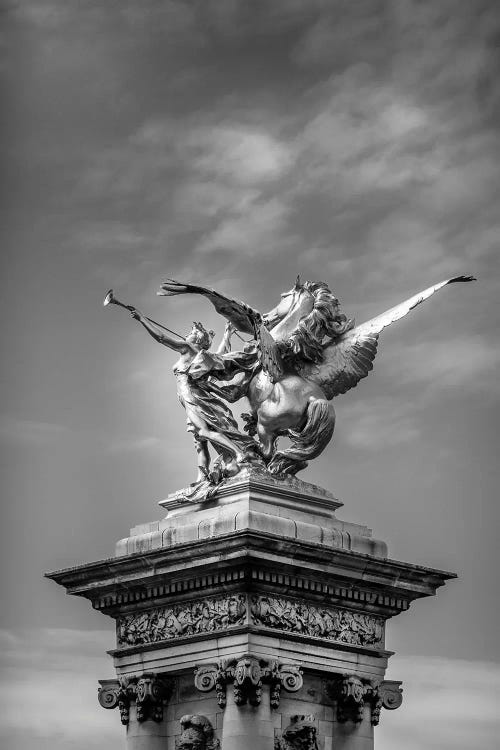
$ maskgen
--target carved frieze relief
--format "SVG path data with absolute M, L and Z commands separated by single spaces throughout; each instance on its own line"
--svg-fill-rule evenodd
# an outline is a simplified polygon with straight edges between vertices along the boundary
M 251 601 L 251 616 L 253 624 L 259 624 L 268 627 L 298 634 L 317 637 L 357 646 L 383 646 L 384 627 L 382 618 L 367 614 L 360 613 L 333 607 L 320 607 L 307 602 L 276 596 L 252 596 Z
M 123 725 L 128 725 L 130 717 L 130 704 L 135 701 L 137 721 L 141 723 L 148 719 L 161 723 L 163 717 L 163 708 L 167 704 L 173 690 L 173 681 L 169 678 L 150 673 L 141 676 L 121 677 L 115 680 L 101 680 L 98 692 L 98 699 L 101 706 L 107 709 L 119 708 L 121 721 Z
M 120 617 L 117 621 L 117 638 L 118 646 L 132 646 L 173 639 L 179 637 L 224 630 L 231 626 L 244 625 L 247 610 L 245 594 L 232 596 L 205 598 L 201 600 L 183 602 L 172 605 L 134 613 Z
M 224 709 L 227 701 L 226 688 L 227 684 L 233 684 L 234 703 L 239 706 L 249 704 L 255 706 L 260 704 L 262 697 L 262 684 L 270 684 L 270 706 L 276 709 L 279 705 L 282 687 L 289 692 L 297 692 L 303 685 L 302 671 L 298 666 L 290 664 L 281 664 L 276 661 L 269 662 L 248 655 L 222 663 L 200 666 L 195 671 L 195 685 L 201 692 L 208 692 L 215 689 L 219 706 Z

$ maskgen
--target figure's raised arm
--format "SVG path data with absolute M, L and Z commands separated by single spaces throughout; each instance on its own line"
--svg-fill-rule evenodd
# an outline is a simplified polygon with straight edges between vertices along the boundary
M 228 321 L 225 326 L 224 334 L 216 352 L 218 354 L 223 354 L 227 353 L 231 351 L 231 338 L 236 329 L 234 325 L 229 321 Z
M 183 352 L 190 350 L 196 351 L 194 347 L 187 341 L 183 338 L 168 334 L 164 328 L 152 321 L 135 308 L 130 311 L 131 317 L 138 321 L 156 341 L 176 351 Z

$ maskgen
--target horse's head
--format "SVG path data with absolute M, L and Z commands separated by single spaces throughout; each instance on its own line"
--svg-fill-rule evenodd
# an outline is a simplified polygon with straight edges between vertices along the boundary
M 276 340 L 286 340 L 291 333 L 296 327 L 302 318 L 310 313 L 314 306 L 314 295 L 300 282 L 300 278 L 298 275 L 295 284 L 291 289 L 281 295 L 281 299 L 278 305 L 263 316 L 263 321 L 267 328 L 273 331 L 273 338 Z

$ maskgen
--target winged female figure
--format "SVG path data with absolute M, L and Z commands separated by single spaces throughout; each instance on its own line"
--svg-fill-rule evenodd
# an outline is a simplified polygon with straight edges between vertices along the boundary
M 473 276 L 457 276 L 430 287 L 370 320 L 357 326 L 342 313 L 338 300 L 324 282 L 300 281 L 299 277 L 291 290 L 281 295 L 281 303 L 264 315 L 245 304 L 228 298 L 212 289 L 168 279 L 161 286 L 159 295 L 200 294 L 208 298 L 218 312 L 230 322 L 235 330 L 252 335 L 254 342 L 243 351 L 229 351 L 229 338 L 226 352 L 219 356 L 220 367 L 204 375 L 221 396 L 231 402 L 247 396 L 250 406 L 250 414 L 245 415 L 248 433 L 254 436 L 270 473 L 294 475 L 322 452 L 332 437 L 335 424 L 335 414 L 331 399 L 351 389 L 372 370 L 380 334 L 383 329 L 400 319 L 440 289 L 451 283 L 473 281 Z M 290 437 L 290 445 L 280 451 L 277 440 L 282 436 Z M 253 356 L 256 366 L 248 366 Z M 242 375 L 235 384 L 235 375 Z
M 179 353 L 179 358 L 172 368 L 176 379 L 178 397 L 186 412 L 187 422 L 187 431 L 192 434 L 198 458 L 198 475 L 193 485 L 214 481 L 214 473 L 209 471 L 210 463 L 209 443 L 219 455 L 219 465 L 223 474 L 228 476 L 238 472 L 241 464 L 251 459 L 257 452 L 258 446 L 245 434 L 241 433 L 230 409 L 220 395 L 216 383 L 206 377 L 207 373 L 224 368 L 219 356 L 229 350 L 229 341 L 232 334 L 232 324 L 228 322 L 221 342 L 216 353 L 211 353 L 209 349 L 214 335 L 214 331 L 207 331 L 200 322 L 194 322 L 190 332 L 184 337 L 179 336 L 144 315 L 134 307 L 129 306 L 131 316 L 141 324 L 155 341 Z M 252 362 L 248 366 L 252 370 Z

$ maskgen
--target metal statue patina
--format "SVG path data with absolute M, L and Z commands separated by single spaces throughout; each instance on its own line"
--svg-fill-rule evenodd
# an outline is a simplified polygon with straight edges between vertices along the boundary
M 321 453 L 332 438 L 335 422 L 332 399 L 352 388 L 372 370 L 380 333 L 387 326 L 403 317 L 441 288 L 451 283 L 473 281 L 473 276 L 458 276 L 434 285 L 361 325 L 357 325 L 342 312 L 338 300 L 325 282 L 300 281 L 298 277 L 293 287 L 282 295 L 278 305 L 265 314 L 208 288 L 167 279 L 161 286 L 160 296 L 195 294 L 206 296 L 227 322 L 223 338 L 216 352 L 209 352 L 213 334 L 197 322 L 185 338 L 145 316 L 133 307 L 119 302 L 110 290 L 104 302 L 123 306 L 137 319 L 156 341 L 178 352 L 180 356 L 174 367 L 179 398 L 187 413 L 188 431 L 193 432 L 198 458 L 198 474 L 192 499 L 202 496 L 200 484 L 215 486 L 225 477 L 235 475 L 245 463 L 255 464 L 276 475 L 294 475 Z M 242 432 L 226 402 L 233 403 L 245 397 L 249 400 L 250 412 L 242 415 L 246 424 Z M 251 336 L 251 341 L 241 350 L 231 351 L 231 338 L 238 331 Z M 211 471 L 208 444 L 218 453 L 217 462 Z M 278 443 L 281 436 L 288 436 L 290 444 L 280 450 Z

